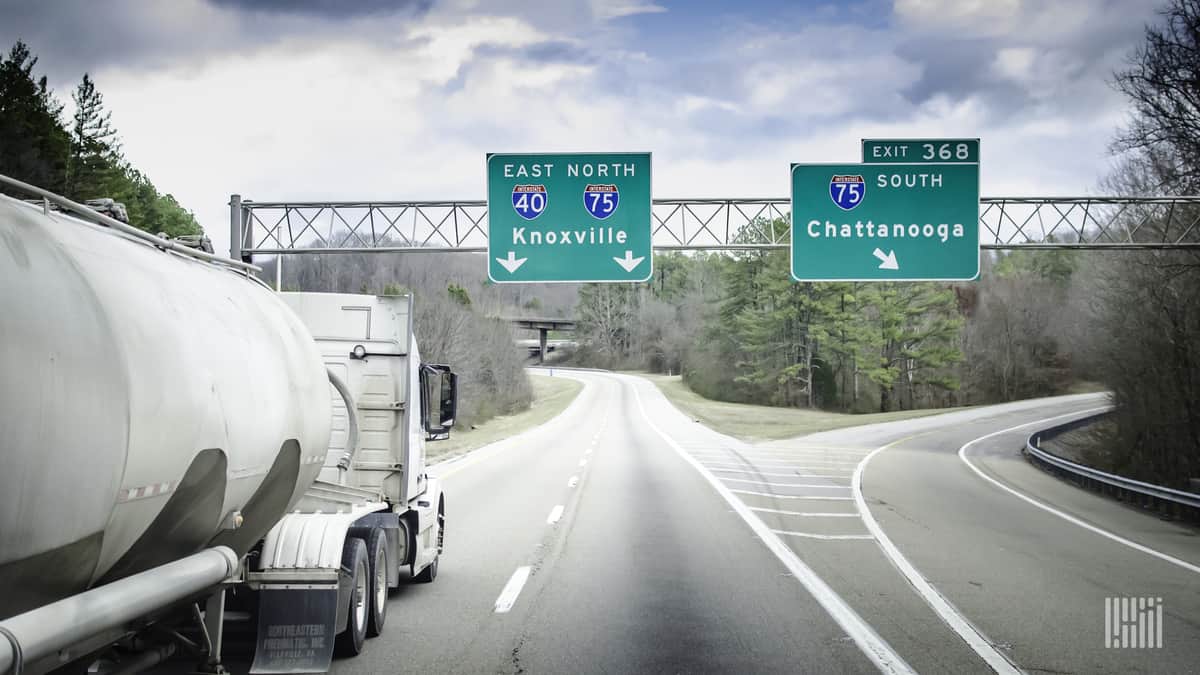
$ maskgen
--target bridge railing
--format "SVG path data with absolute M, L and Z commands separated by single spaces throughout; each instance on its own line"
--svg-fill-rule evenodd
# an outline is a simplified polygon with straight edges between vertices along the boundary
M 1110 410 L 1042 430 L 1028 437 L 1024 451 L 1032 461 L 1046 469 L 1081 486 L 1111 495 L 1123 501 L 1154 509 L 1168 515 L 1195 520 L 1200 519 L 1200 495 L 1136 480 L 1105 472 L 1068 460 L 1041 447 L 1043 443 L 1071 431 L 1090 425 L 1110 414 Z
M 231 196 L 231 237 L 234 258 L 255 254 L 298 253 L 339 253 L 377 251 L 441 252 L 447 251 L 478 252 L 488 249 L 487 203 L 481 200 L 439 201 L 257 202 Z M 981 199 L 979 219 L 980 243 L 984 249 L 1060 248 L 1105 249 L 1200 249 L 1200 196 L 1097 196 L 1089 197 L 991 197 Z M 790 247 L 790 200 L 786 198 L 692 198 L 653 200 L 652 239 L 655 250 L 736 250 L 777 249 Z

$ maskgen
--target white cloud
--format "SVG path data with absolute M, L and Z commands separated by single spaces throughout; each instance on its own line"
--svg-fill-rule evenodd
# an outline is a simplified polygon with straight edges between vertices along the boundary
M 898 55 L 897 46 L 911 34 L 843 25 L 806 25 L 799 29 L 748 25 L 717 35 L 694 53 L 664 54 L 601 26 L 605 19 L 567 29 L 560 15 L 547 22 L 532 14 L 479 15 L 463 4 L 392 22 L 371 18 L 322 33 L 281 37 L 250 49 L 211 52 L 203 60 L 150 69 L 108 67 L 94 73 L 122 135 L 129 160 L 196 213 L 220 250 L 228 250 L 228 194 L 236 192 L 253 199 L 479 199 L 484 191 L 484 153 L 510 151 L 653 150 L 656 196 L 786 196 L 790 162 L 857 162 L 861 137 L 982 137 L 984 194 L 1058 194 L 1083 192 L 1095 184 L 1106 163 L 1106 147 L 1123 102 L 1099 79 L 1078 74 L 1077 56 L 1067 48 L 1012 40 L 984 61 L 991 77 L 1027 93 L 1028 101 L 1009 115 L 996 116 L 993 91 L 971 90 L 911 101 L 905 91 L 922 76 L 922 66 Z M 929 1 L 900 0 L 912 17 L 931 11 Z M 960 13 L 993 11 L 967 3 Z
M 1007 47 L 997 51 L 993 65 L 999 75 L 1003 77 L 1018 81 L 1023 81 L 1030 78 L 1037 56 L 1037 51 L 1030 47 Z
M 647 2 L 640 0 L 591 0 L 594 15 L 602 20 L 607 20 L 649 13 L 658 13 L 667 12 L 666 8 L 653 2 Z
M 994 29 L 998 21 L 1005 28 L 1019 16 L 1028 4 L 1018 0 L 895 0 L 894 11 L 898 18 L 911 24 L 942 28 L 973 27 Z

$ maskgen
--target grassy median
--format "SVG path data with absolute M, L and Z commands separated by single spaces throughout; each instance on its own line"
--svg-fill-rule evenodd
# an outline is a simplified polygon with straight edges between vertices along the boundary
M 529 409 L 516 414 L 495 417 L 471 429 L 453 429 L 448 440 L 427 442 L 427 461 L 431 462 L 463 454 L 483 446 L 514 435 L 548 421 L 566 408 L 582 389 L 582 382 L 564 377 L 549 376 L 538 373 L 529 373 L 533 391 L 533 400 Z
M 821 431 L 915 418 L 942 413 L 952 409 L 907 410 L 884 413 L 850 414 L 801 409 L 722 402 L 704 398 L 687 387 L 678 376 L 636 373 L 656 384 L 668 399 L 680 410 L 709 427 L 725 434 L 747 441 L 758 441 L 788 438 Z

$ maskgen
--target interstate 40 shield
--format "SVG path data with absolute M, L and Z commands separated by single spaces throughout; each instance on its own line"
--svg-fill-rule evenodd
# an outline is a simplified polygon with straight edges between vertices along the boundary
M 543 213 L 547 204 L 547 192 L 545 186 L 540 184 L 534 185 L 518 184 L 513 187 L 512 196 L 513 207 L 517 214 L 526 220 L 533 220 Z

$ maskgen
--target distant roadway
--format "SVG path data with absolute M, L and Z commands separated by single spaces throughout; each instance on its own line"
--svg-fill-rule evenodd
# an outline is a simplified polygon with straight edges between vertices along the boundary
M 334 673 L 630 673 L 759 672 L 1083 673 L 1186 672 L 1200 668 L 1200 549 L 1195 530 L 1160 520 L 1062 482 L 1029 465 L 1018 452 L 1027 434 L 1104 404 L 1097 395 L 1042 399 L 750 445 L 716 433 L 678 412 L 650 382 L 629 375 L 555 370 L 554 375 L 582 380 L 586 387 L 562 414 L 540 427 L 436 467 L 448 495 L 446 549 L 434 584 L 404 586 L 394 598 L 386 631 L 357 658 L 335 661 Z M 1148 596 L 1164 599 L 1162 649 L 1105 649 L 1105 597 Z

